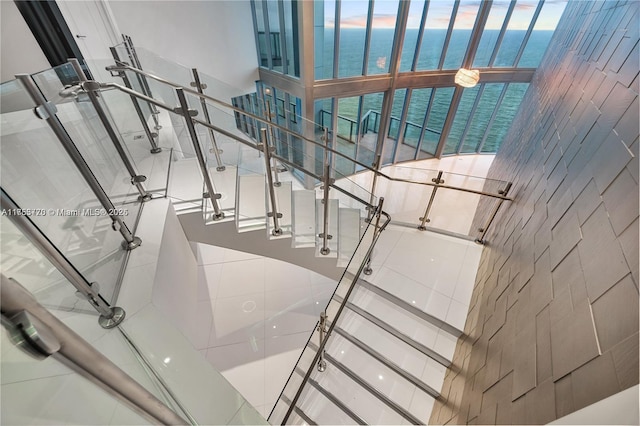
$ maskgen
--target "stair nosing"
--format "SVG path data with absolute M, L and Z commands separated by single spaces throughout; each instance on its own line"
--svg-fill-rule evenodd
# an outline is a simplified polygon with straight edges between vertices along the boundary
M 340 401 L 341 400 L 324 388 L 315 380 L 309 377 L 307 382 L 319 392 L 325 396 L 328 400 L 343 412 L 355 421 L 358 425 L 367 425 L 367 423 L 355 413 Z M 299 367 L 294 368 L 298 373 L 304 377 L 306 373 L 302 371 Z
M 435 361 L 446 367 L 450 367 L 451 361 L 446 358 L 435 351 L 416 341 L 399 330 L 380 319 L 367 312 L 351 302 L 346 302 L 345 306 L 352 311 L 401 340 Z M 334 295 L 335 300 L 341 303 L 344 299 L 338 295 Z
M 440 394 L 433 388 L 422 381 L 412 374 L 403 369 L 399 366 L 380 353 L 345 330 L 338 326 L 335 326 L 334 331 L 354 345 L 359 348 L 408 381 L 435 399 L 439 398 Z
M 317 423 L 312 420 L 302 409 L 297 406 L 294 406 L 293 411 L 294 411 L 306 422 L 311 425 L 316 426 L 317 426 Z M 284 395 L 283 394 L 280 398 L 283 402 L 289 406 L 291 406 L 291 401 Z
M 457 338 L 461 337 L 464 333 L 459 329 L 444 321 L 416 307 L 395 295 L 385 290 L 378 286 L 363 279 L 359 279 L 357 284 L 373 292 L 404 309 L 414 315 L 422 319 L 447 332 Z
M 353 371 L 329 354 L 325 353 L 325 359 L 336 367 L 344 374 L 379 400 L 398 414 L 415 425 L 423 424 L 423 422 L 418 419 L 387 396 L 377 389 L 375 388 L 369 383 L 361 378 Z

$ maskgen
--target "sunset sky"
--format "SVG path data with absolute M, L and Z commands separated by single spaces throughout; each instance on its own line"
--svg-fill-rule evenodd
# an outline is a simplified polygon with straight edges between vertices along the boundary
M 341 5 L 341 28 L 365 28 L 367 19 L 368 1 L 356 0 L 342 0 Z M 373 24 L 374 28 L 394 28 L 399 0 L 376 0 L 374 4 L 374 11 Z M 447 28 L 454 3 L 453 0 L 431 0 L 426 25 L 429 28 Z M 566 5 L 566 0 L 546 0 L 535 28 L 550 30 L 554 29 Z M 509 29 L 526 29 L 534 12 L 538 2 L 534 0 L 518 0 L 509 24 Z M 455 29 L 472 29 L 481 2 L 476 0 L 461 0 L 456 18 Z M 488 29 L 500 29 L 509 5 L 509 1 L 501 0 L 495 0 L 491 9 L 486 27 Z M 418 28 L 420 23 L 424 4 L 424 0 L 412 0 L 410 8 L 408 28 Z M 325 27 L 334 27 L 335 1 L 325 0 Z

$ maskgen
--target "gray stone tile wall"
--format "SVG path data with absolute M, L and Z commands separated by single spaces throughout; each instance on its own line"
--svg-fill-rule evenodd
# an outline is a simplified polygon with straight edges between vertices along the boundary
M 513 182 L 513 202 L 504 205 L 487 237 L 463 337 L 459 340 L 452 366 L 447 372 L 441 398 L 432 409 L 431 424 L 544 424 L 638 383 L 638 129 L 639 17 L 640 1 L 571 1 L 489 173 L 490 178 Z M 480 226 L 490 206 L 483 206 L 475 226 Z

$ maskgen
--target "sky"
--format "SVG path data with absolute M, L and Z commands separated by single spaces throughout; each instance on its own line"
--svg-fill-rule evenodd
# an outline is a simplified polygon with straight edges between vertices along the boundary
M 365 28 L 369 2 L 360 0 L 341 0 L 341 28 Z M 399 0 L 376 0 L 374 4 L 373 21 L 373 28 L 395 28 Z M 431 0 L 428 11 L 426 28 L 447 28 L 454 4 L 454 0 Z M 534 29 L 547 30 L 554 29 L 566 5 L 566 0 L 546 0 Z M 538 4 L 537 0 L 518 0 L 509 23 L 509 29 L 517 29 L 526 30 Z M 481 2 L 477 0 L 462 0 L 459 5 L 454 28 L 459 29 L 472 29 Z M 501 29 L 510 1 L 503 0 L 497 0 L 493 3 L 485 29 Z M 425 0 L 411 0 L 407 28 L 419 28 Z M 334 27 L 335 1 L 325 0 L 325 27 Z

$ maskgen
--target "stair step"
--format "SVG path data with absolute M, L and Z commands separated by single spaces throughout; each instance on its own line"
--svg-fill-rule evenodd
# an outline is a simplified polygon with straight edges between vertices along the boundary
M 357 284 L 367 289 L 386 299 L 390 302 L 413 314 L 413 315 L 431 323 L 440 329 L 449 333 L 456 337 L 460 337 L 463 333 L 461 330 L 430 314 L 417 307 L 413 304 L 399 297 L 387 290 L 379 287 L 365 280 L 360 279 Z M 394 289 L 392 285 L 387 286 L 390 290 Z
M 292 182 L 280 182 L 280 186 L 275 186 L 274 191 L 276 198 L 278 213 L 283 216 L 279 219 L 279 226 L 282 230 L 282 234 L 278 236 L 273 235 L 274 226 L 273 225 L 273 219 L 269 217 L 267 220 L 267 235 L 269 239 L 291 238 L 292 232 Z M 270 199 L 267 194 L 268 206 L 268 211 L 271 212 Z
M 352 336 L 385 359 L 392 360 L 393 364 L 409 375 L 420 381 L 425 385 L 437 392 L 441 389 L 446 368 L 416 348 L 388 332 L 382 332 L 377 325 L 356 313 L 347 309 L 343 313 L 337 325 L 334 329 L 336 334 L 344 337 L 347 335 Z
M 296 248 L 307 247 L 315 247 L 316 235 L 315 225 L 316 223 L 315 192 L 311 190 L 295 190 L 292 194 L 293 237 L 292 242 L 292 247 Z
M 324 372 L 319 372 L 314 368 L 308 383 L 319 392 L 325 392 L 337 399 L 340 404 L 340 409 L 345 412 L 349 411 L 354 414 L 349 416 L 360 424 L 399 424 L 406 423 L 406 418 L 399 413 L 400 409 L 396 406 L 390 400 L 363 381 L 354 373 L 327 353 L 324 358 L 329 364 Z M 315 413 L 306 407 L 305 402 L 317 395 L 310 395 L 298 404 L 304 411 L 317 420 L 322 423 Z M 315 344 L 309 343 L 317 349 Z M 334 402 L 337 407 L 339 404 Z
M 323 245 L 323 240 L 319 235 L 323 232 L 324 228 L 323 222 L 324 220 L 324 204 L 321 199 L 316 199 L 316 257 L 327 257 L 338 258 L 338 243 L 339 237 L 338 233 L 339 207 L 338 199 L 329 199 L 329 210 L 328 233 L 331 237 L 327 242 L 327 246 L 330 250 L 328 254 L 326 255 L 321 254 L 320 251 Z
M 342 403 L 341 399 L 332 392 L 326 389 L 322 386 L 314 379 L 310 378 L 298 402 L 297 407 L 319 424 L 329 424 L 342 425 L 355 424 L 360 425 L 367 424 L 364 420 Z M 296 368 L 297 375 L 305 375 L 302 370 Z M 292 420 L 287 423 L 294 423 Z
M 346 307 L 377 326 L 444 366 L 449 368 L 451 361 L 438 353 L 433 348 L 439 330 L 434 326 L 425 322 L 419 324 L 410 318 L 401 309 L 370 293 L 360 287 L 356 287 L 351 298 L 354 302 L 347 302 Z M 336 294 L 333 299 L 341 303 L 343 298 Z
M 210 167 L 209 171 L 212 182 L 217 193 L 222 196 L 218 200 L 218 204 L 221 210 L 224 214 L 223 220 L 212 220 L 213 207 L 210 199 L 204 199 L 205 207 L 204 213 L 205 225 L 213 224 L 230 221 L 234 220 L 236 206 L 235 197 L 236 199 L 237 171 L 236 166 L 226 166 L 224 171 L 217 171 L 215 167 Z
M 237 187 L 236 214 L 236 226 L 238 232 L 244 232 L 262 229 L 266 229 L 266 213 L 265 208 L 266 204 L 265 183 L 264 176 L 255 174 L 238 174 Z
M 360 209 L 340 208 L 339 210 L 338 245 L 338 266 L 343 267 L 347 266 L 354 252 L 358 246 L 361 234 L 361 224 Z
M 339 346 L 344 341 L 343 346 L 350 347 L 356 347 L 359 349 L 351 359 L 351 361 L 360 359 L 361 361 L 364 356 L 368 356 L 376 360 L 376 368 L 379 368 L 378 364 L 382 364 L 384 368 L 403 378 L 405 380 L 429 395 L 433 398 L 439 398 L 439 392 L 415 376 L 409 373 L 396 364 L 392 359 L 388 358 L 345 330 L 338 327 L 333 329 L 337 334 L 335 346 Z M 348 360 L 345 364 L 353 366 L 354 372 L 361 368 L 370 366 L 362 362 L 358 363 L 353 362 L 349 364 Z M 341 355 L 345 355 L 344 350 L 340 350 L 340 355 L 336 355 L 336 358 L 340 359 Z M 360 376 L 364 377 L 367 371 L 363 371 Z M 330 348 L 335 348 L 332 342 Z

